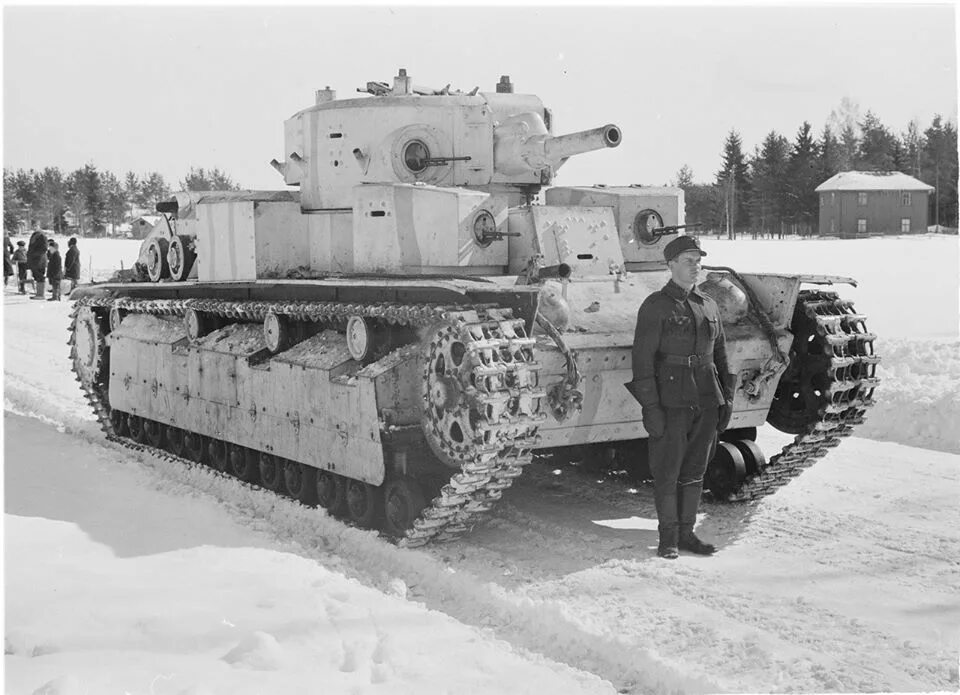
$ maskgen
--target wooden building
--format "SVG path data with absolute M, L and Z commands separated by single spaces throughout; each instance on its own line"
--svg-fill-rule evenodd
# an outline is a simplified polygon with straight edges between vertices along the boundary
M 901 172 L 869 172 L 847 171 L 836 174 L 815 189 L 819 196 L 819 234 L 849 237 L 889 234 L 923 233 L 927 231 L 928 217 L 928 197 L 933 187 Z

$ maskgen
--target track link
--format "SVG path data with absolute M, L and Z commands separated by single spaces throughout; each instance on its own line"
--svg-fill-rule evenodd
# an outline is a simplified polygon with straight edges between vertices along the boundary
M 741 487 L 727 497 L 727 501 L 751 501 L 770 495 L 815 463 L 854 432 L 855 426 L 863 422 L 866 411 L 875 403 L 873 395 L 879 380 L 876 376 L 876 365 L 881 361 L 874 351 L 875 334 L 866 331 L 865 316 L 854 312 L 852 302 L 838 298 L 836 293 L 817 290 L 801 291 L 798 301 L 800 312 L 815 323 L 815 339 L 823 347 L 825 358 L 829 360 L 822 390 L 824 401 L 817 410 L 817 416 L 808 420 L 792 442 L 771 458 L 762 471 L 746 478 Z

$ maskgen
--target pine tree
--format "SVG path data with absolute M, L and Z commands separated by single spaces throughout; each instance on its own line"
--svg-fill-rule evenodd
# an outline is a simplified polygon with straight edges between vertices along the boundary
M 677 173 L 674 180 L 673 186 L 678 187 L 686 191 L 689 187 L 693 185 L 693 170 L 687 165 L 685 163 Z
M 857 159 L 857 168 L 872 171 L 892 171 L 896 169 L 894 161 L 894 148 L 895 138 L 872 111 L 868 110 L 866 115 L 859 125 L 862 134 L 858 144 Z
M 770 131 L 765 138 L 760 149 L 756 150 L 750 164 L 751 195 L 750 202 L 751 220 L 758 225 L 761 234 L 780 229 L 785 210 L 785 194 L 787 179 L 787 157 L 790 146 L 788 141 L 775 131 Z
M 958 156 L 957 149 L 957 128 L 949 121 L 944 123 L 941 114 L 936 114 L 931 125 L 924 133 L 925 144 L 923 150 L 923 181 L 934 186 L 935 190 L 931 196 L 931 211 L 930 220 L 933 224 L 956 227 L 958 210 L 957 197 Z
M 921 134 L 919 124 L 916 119 L 912 119 L 908 125 L 907 131 L 901 137 L 905 153 L 906 160 L 901 171 L 919 179 L 921 176 L 921 160 L 924 143 L 923 135 Z
M 216 168 L 208 171 L 201 167 L 197 168 L 191 167 L 184 180 L 179 183 L 182 190 L 191 191 L 224 191 L 239 190 L 239 186 L 233 182 L 231 178 L 224 172 Z
M 841 154 L 840 150 L 841 146 L 838 140 L 834 135 L 829 125 L 826 125 L 817 144 L 819 156 L 818 157 L 818 165 L 817 186 L 838 173 L 841 169 Z
M 812 129 L 809 122 L 804 121 L 798 131 L 789 156 L 786 192 L 787 196 L 787 215 L 795 223 L 809 227 L 817 224 L 819 212 L 818 195 L 815 190 L 819 182 L 819 166 L 817 146 L 812 136 Z
M 716 182 L 723 192 L 724 206 L 724 219 L 727 224 L 729 237 L 734 238 L 738 230 L 747 228 L 750 222 L 747 204 L 750 194 L 750 185 L 747 164 L 742 149 L 742 143 L 740 135 L 732 128 L 724 143 L 722 169 L 716 174 Z

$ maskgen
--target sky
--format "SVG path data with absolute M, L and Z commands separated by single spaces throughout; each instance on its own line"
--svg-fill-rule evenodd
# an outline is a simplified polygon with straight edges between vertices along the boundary
M 667 183 L 684 164 L 692 168 L 695 181 L 710 182 L 720 167 L 723 141 L 732 128 L 738 131 L 749 154 L 772 129 L 792 140 L 805 119 L 818 134 L 844 98 L 876 114 L 893 132 L 902 133 L 913 118 L 925 129 L 936 113 L 957 122 L 956 18 L 954 5 L 820 5 L 664 6 L 397 7 L 115 6 L 5 7 L 3 11 L 3 163 L 5 168 L 80 167 L 88 162 L 118 175 L 159 171 L 175 189 L 191 166 L 222 169 L 244 188 L 282 189 L 282 178 L 267 163 L 283 159 L 283 121 L 314 102 L 314 90 L 329 86 L 342 98 L 361 97 L 355 90 L 369 81 L 389 82 L 403 66 L 416 84 L 493 92 L 500 75 L 510 75 L 517 93 L 536 93 L 553 112 L 555 135 L 615 122 L 624 134 L 617 151 L 590 153 L 567 162 L 554 181 L 560 185 Z

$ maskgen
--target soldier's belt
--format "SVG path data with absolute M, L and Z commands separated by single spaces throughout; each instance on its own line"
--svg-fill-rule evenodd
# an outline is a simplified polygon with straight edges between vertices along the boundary
M 660 364 L 664 364 L 689 367 L 713 365 L 713 358 L 712 354 L 706 355 L 682 355 L 658 353 L 658 360 Z

